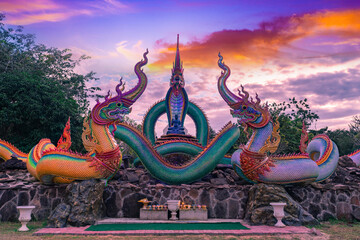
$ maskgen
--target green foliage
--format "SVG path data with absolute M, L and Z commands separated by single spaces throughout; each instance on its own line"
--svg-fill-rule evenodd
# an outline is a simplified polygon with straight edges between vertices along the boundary
M 319 119 L 319 116 L 315 113 L 311 111 L 306 99 L 298 101 L 294 98 L 291 98 L 288 103 L 284 102 L 280 104 L 273 103 L 270 109 L 273 119 L 276 119 L 276 116 L 279 116 L 281 141 L 278 149 L 276 153 L 292 153 L 299 152 L 299 147 L 302 129 L 302 122 L 304 121 L 307 126 Z M 360 117 L 354 116 L 353 120 L 349 125 L 349 130 L 344 129 L 328 130 L 328 126 L 319 130 L 308 130 L 309 138 L 309 142 L 315 135 L 322 134 L 326 134 L 335 142 L 338 147 L 340 156 L 347 155 L 360 148 Z
M 347 155 L 351 153 L 360 148 L 360 120 L 359 116 L 354 116 L 352 121 L 349 125 L 349 130 L 344 129 L 328 130 L 328 127 L 324 128 L 317 131 L 313 130 L 310 130 L 311 133 L 315 135 L 320 134 L 325 134 L 329 136 L 332 141 L 334 141 L 337 146 L 339 150 L 339 155 L 342 156 Z
M 300 152 L 299 148 L 302 130 L 302 125 L 304 121 L 307 127 L 313 122 L 320 118 L 316 113 L 312 112 L 306 98 L 298 101 L 294 98 L 290 98 L 288 102 L 276 103 L 272 103 L 269 108 L 270 113 L 273 119 L 279 121 L 280 125 L 279 132 L 280 130 L 281 141 L 277 150 L 274 154 L 283 154 L 298 153 Z M 251 127 L 247 129 L 247 134 L 245 133 L 244 129 L 241 125 L 242 130 L 239 138 L 234 145 L 228 152 L 228 154 L 232 154 L 237 149 L 239 145 L 245 145 L 249 137 L 252 133 Z M 315 135 L 309 132 L 309 140 Z
M 8 141 L 27 153 L 41 138 L 50 138 L 55 145 L 60 137 L 68 117 L 71 116 L 72 149 L 78 151 L 83 149 L 81 139 L 83 115 L 88 111 L 89 104 L 88 98 L 94 95 L 99 88 L 87 88 L 86 83 L 92 80 L 97 80 L 92 72 L 85 75 L 78 74 L 74 72 L 75 67 L 83 60 L 89 58 L 85 56 L 75 59 L 69 49 L 60 50 L 56 48 L 49 48 L 41 44 L 35 44 L 34 35 L 30 34 L 24 34 L 21 27 L 14 29 L 6 26 L 1 22 L 5 16 L 0 14 L 0 138 Z
M 355 141 L 357 145 L 360 145 L 360 116 L 354 116 L 352 121 L 349 125 L 349 130 L 352 134 L 353 132 L 354 137 L 355 137 L 354 141 Z
M 240 135 L 240 136 L 234 144 L 229 150 L 227 153 L 228 155 L 232 155 L 235 151 L 239 149 L 239 146 L 244 145 L 246 144 L 248 140 L 252 133 L 252 131 L 249 127 L 247 130 L 248 131 L 247 135 L 244 131 L 244 129 L 241 125 L 240 127 L 241 128 Z
M 131 156 L 131 160 L 133 160 L 138 157 L 135 151 L 128 145 L 124 142 L 119 140 L 117 140 L 120 147 L 121 151 L 124 157 L 125 156 Z M 137 123 L 136 121 L 125 115 L 124 122 L 134 127 L 141 132 L 142 132 L 142 125 Z M 129 163 L 132 164 L 132 162 Z
M 273 119 L 278 119 L 280 125 L 279 132 L 280 130 L 281 141 L 277 150 L 275 154 L 279 154 L 300 153 L 299 148 L 302 130 L 303 121 L 307 127 L 312 123 L 316 121 L 320 118 L 316 113 L 312 112 L 306 98 L 298 101 L 294 98 L 290 98 L 288 102 L 283 102 L 279 104 L 275 103 L 271 104 L 270 109 L 269 109 Z M 309 132 L 309 140 L 315 135 Z
M 210 126 L 209 127 L 209 141 L 211 141 L 216 135 L 217 134 L 215 130 Z
M 339 154 L 340 156 L 347 155 L 351 153 L 360 148 L 360 120 L 358 116 L 354 116 L 352 121 L 349 125 L 349 130 L 343 129 L 329 130 L 325 133 L 337 144 L 339 150 Z

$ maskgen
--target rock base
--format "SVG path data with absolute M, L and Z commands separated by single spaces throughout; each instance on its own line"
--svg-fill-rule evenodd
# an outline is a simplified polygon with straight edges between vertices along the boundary
M 76 181 L 68 185 L 66 189 L 65 196 L 66 194 L 65 202 L 58 205 L 50 215 L 48 222 L 48 227 L 64 227 L 68 224 L 76 227 L 90 225 L 95 224 L 96 220 L 100 219 L 102 217 L 103 209 L 103 202 L 102 197 L 104 189 L 104 183 L 99 180 L 92 179 L 90 180 L 80 181 Z
M 146 197 L 155 205 L 163 205 L 170 199 L 183 201 L 188 205 L 207 205 L 209 218 L 236 219 L 254 218 L 254 222 L 272 225 L 275 220 L 272 216 L 272 207 L 256 200 L 256 203 L 249 203 L 255 199 L 261 199 L 266 188 L 246 183 L 230 168 L 220 166 L 202 179 L 190 185 L 184 184 L 175 186 L 165 184 L 155 179 L 143 168 L 123 169 L 112 179 L 104 190 L 94 190 L 94 195 L 98 195 L 104 204 L 99 208 L 100 214 L 90 208 L 87 210 L 98 216 L 113 218 L 139 218 L 142 203 L 136 202 Z M 274 194 L 266 193 L 267 202 L 284 201 L 285 197 L 289 206 L 285 210 L 287 214 L 285 223 L 292 225 L 302 224 L 306 222 L 312 222 L 311 216 L 319 221 L 325 221 L 331 218 L 340 218 L 350 221 L 354 219 L 360 220 L 360 168 L 353 166 L 353 162 L 345 157 L 339 159 L 339 165 L 332 177 L 323 182 L 304 185 L 295 185 L 276 188 L 270 185 L 268 190 Z M 25 170 L 8 170 L 0 172 L 0 221 L 18 221 L 18 212 L 15 206 L 22 205 L 33 205 L 37 207 L 33 210 L 32 218 L 39 221 L 46 220 L 58 205 L 63 214 L 58 215 L 59 223 L 53 223 L 61 227 L 64 223 L 61 219 L 69 215 L 66 210 L 70 204 L 67 187 L 71 185 L 61 185 L 45 186 L 38 182 Z M 74 186 L 75 192 L 71 194 L 72 198 L 83 194 L 82 189 L 94 184 L 90 184 L 85 187 Z M 71 204 L 85 203 L 85 200 L 76 200 Z M 91 201 L 87 203 L 97 205 L 97 201 Z M 302 215 L 305 211 L 311 215 Z
M 253 225 L 276 225 L 277 219 L 273 215 L 273 208 L 269 203 L 276 202 L 284 202 L 287 204 L 284 208 L 285 216 L 282 220 L 283 224 L 290 226 L 313 225 L 318 225 L 320 222 L 309 213 L 299 204 L 285 191 L 284 187 L 277 185 L 257 184 L 250 188 L 249 194 L 248 205 L 245 218 Z

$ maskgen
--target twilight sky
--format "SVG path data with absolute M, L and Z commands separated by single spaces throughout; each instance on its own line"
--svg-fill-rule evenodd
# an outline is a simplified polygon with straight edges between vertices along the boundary
M 190 99 L 199 105 L 206 113 L 212 127 L 217 131 L 231 119 L 228 107 L 218 93 L 216 83 L 221 71 L 217 64 L 219 50 L 233 73 L 228 80 L 229 88 L 235 91 L 242 83 L 252 96 L 258 93 L 263 102 L 281 102 L 293 97 L 299 99 L 308 98 L 312 110 L 320 116 L 320 120 L 310 128 L 317 129 L 328 125 L 331 129 L 346 128 L 354 115 L 360 115 L 360 1 L 340 0 L 278 0 L 274 1 L 262 0 L 185 1 L 107 0 L 0 0 L 0 10 L 6 14 L 6 25 L 24 25 L 26 33 L 35 33 L 38 43 L 59 48 L 70 48 L 76 56 L 84 54 L 93 57 L 83 62 L 77 71 L 84 74 L 92 70 L 96 72 L 101 81 L 89 84 L 100 86 L 105 94 L 109 88 L 113 92 L 120 76 L 124 77 L 129 89 L 135 85 L 137 80 L 132 68 L 142 57 L 142 53 L 148 48 L 149 63 L 144 69 L 149 81 L 145 92 L 134 105 L 130 117 L 140 123 L 147 110 L 158 100 L 163 99 L 169 86 L 172 64 L 175 58 L 176 34 L 180 34 L 180 55 L 183 62 L 186 90 Z M 166 126 L 164 115 L 156 128 L 159 133 Z M 189 118 L 184 125 L 194 134 L 194 125 Z

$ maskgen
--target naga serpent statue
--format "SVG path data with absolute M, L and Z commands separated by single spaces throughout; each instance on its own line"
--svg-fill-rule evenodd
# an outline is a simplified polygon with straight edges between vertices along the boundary
M 88 153 L 83 155 L 69 151 L 70 143 L 70 125 L 69 121 L 60 140 L 56 148 L 49 139 L 43 139 L 27 154 L 23 153 L 10 144 L 2 140 L 0 142 L 0 157 L 6 160 L 12 155 L 25 162 L 31 175 L 45 184 L 58 183 L 68 183 L 75 180 L 82 180 L 96 178 L 109 178 L 116 173 L 120 166 L 122 158 L 122 155 L 119 147 L 110 128 L 116 129 L 116 124 L 123 120 L 124 115 L 131 112 L 130 106 L 139 98 L 146 88 L 147 81 L 146 76 L 141 69 L 147 62 L 147 50 L 144 54 L 144 59 L 135 65 L 135 72 L 139 79 L 137 85 L 132 89 L 124 93 L 122 92 L 125 86 L 120 79 L 120 82 L 116 87 L 117 95 L 114 97 L 106 96 L 105 101 L 101 103 L 97 100 L 97 102 L 90 114 L 84 121 L 84 131 L 82 137 L 84 146 Z
M 0 157 L 6 160 L 13 156 L 25 162 L 30 173 L 36 178 L 45 184 L 60 183 L 68 183 L 72 181 L 96 178 L 110 179 L 119 169 L 122 159 L 122 155 L 116 139 L 124 142 L 132 148 L 137 155 L 139 160 L 154 177 L 168 184 L 190 183 L 202 178 L 215 168 L 218 163 L 229 161 L 225 155 L 240 136 L 240 131 L 237 125 L 229 123 L 209 142 L 209 125 L 206 117 L 202 110 L 195 104 L 189 101 L 184 88 L 185 84 L 182 65 L 180 61 L 179 44 L 178 40 L 175 60 L 170 81 L 170 86 L 165 99 L 158 102 L 150 108 L 144 118 L 142 132 L 123 121 L 125 115 L 131 113 L 131 107 L 145 90 L 148 82 L 146 75 L 141 68 L 148 62 L 147 56 L 148 50 L 143 55 L 144 59 L 135 65 L 135 72 L 138 78 L 137 86 L 126 92 L 122 79 L 116 87 L 116 96 L 110 96 L 110 90 L 103 103 L 98 101 L 84 121 L 84 130 L 82 136 L 83 144 L 88 153 L 84 155 L 74 153 L 68 150 L 71 144 L 69 120 L 56 147 L 48 139 L 43 139 L 27 154 L 23 153 L 12 145 L 0 139 Z M 260 106 L 260 99 L 256 95 L 256 102 L 252 99 L 242 86 L 239 96 L 232 93 L 226 86 L 226 81 L 230 75 L 230 68 L 223 63 L 221 54 L 217 65 L 224 70 L 218 80 L 218 89 L 221 96 L 230 107 L 232 116 L 238 119 L 238 124 L 245 126 L 245 130 L 251 128 L 253 133 L 247 144 L 235 152 L 231 158 L 231 163 L 237 173 L 246 180 L 253 183 L 259 182 L 279 184 L 284 184 L 301 182 L 322 181 L 329 177 L 336 168 L 339 156 L 337 146 L 325 135 L 318 135 L 306 147 L 303 143 L 301 149 L 302 153 L 297 155 L 281 156 L 272 155 L 276 150 L 280 140 L 278 130 L 279 126 L 277 121 L 273 121 L 266 106 Z M 165 135 L 155 139 L 155 124 L 162 114 L 167 114 L 168 120 L 168 127 Z M 183 123 L 187 114 L 194 120 L 196 130 L 195 138 L 187 134 Z M 192 156 L 187 161 L 180 164 L 171 161 L 166 157 L 177 154 Z M 360 151 L 348 156 L 359 165 Z
M 172 76 L 170 80 L 170 88 L 166 95 L 165 101 L 166 109 L 168 120 L 168 127 L 167 134 L 185 134 L 184 127 L 184 122 L 188 109 L 188 97 L 186 92 L 184 88 L 185 84 L 182 65 L 180 62 L 179 43 L 179 35 L 177 35 L 177 48 L 175 61 L 172 72 Z
M 227 152 L 239 137 L 240 133 L 238 127 L 230 123 L 227 124 L 213 140 L 209 144 L 209 127 L 207 119 L 205 115 L 197 105 L 189 101 L 184 87 L 185 83 L 183 75 L 183 69 L 180 61 L 179 42 L 179 36 L 177 39 L 177 47 L 175 60 L 170 81 L 170 86 L 165 99 L 152 106 L 144 117 L 143 126 L 143 132 L 141 133 L 125 124 L 118 124 L 114 133 L 116 138 L 122 140 L 132 148 L 136 153 L 138 157 L 135 161 L 140 161 L 154 177 L 164 182 L 172 184 L 180 184 L 193 182 L 203 177 L 215 168 L 217 164 L 221 162 Z M 160 116 L 167 113 L 168 122 L 167 134 L 156 140 L 155 137 L 155 125 Z M 196 138 L 186 134 L 184 127 L 184 119 L 187 114 L 194 120 L 196 128 Z M 184 163 L 179 164 L 173 161 L 169 161 L 167 158 L 178 154 L 183 157 L 188 154 L 192 158 Z
M 194 103 L 188 100 L 188 97 L 185 88 L 185 82 L 183 74 L 184 69 L 180 60 L 179 41 L 179 34 L 177 37 L 177 45 L 175 61 L 173 65 L 172 74 L 170 81 L 170 87 L 166 95 L 165 99 L 158 102 L 149 109 L 143 120 L 143 133 L 150 141 L 154 145 L 167 145 L 166 143 L 176 139 L 177 142 L 183 140 L 187 142 L 195 142 L 197 145 L 205 147 L 208 143 L 209 139 L 209 126 L 207 118 L 201 109 Z M 156 141 L 155 140 L 155 125 L 159 117 L 166 113 L 168 121 L 168 125 L 166 135 Z M 196 128 L 196 137 L 194 140 L 190 135 L 186 135 L 184 125 L 185 117 L 188 115 L 194 120 Z
M 149 109 L 144 118 L 143 123 L 143 133 L 149 141 L 153 144 L 156 151 L 166 158 L 170 157 L 172 160 L 171 165 L 178 164 L 174 160 L 174 156 L 178 155 L 182 160 L 180 161 L 187 162 L 183 159 L 194 157 L 204 150 L 208 144 L 209 140 L 209 126 L 207 118 L 201 109 L 194 103 L 188 100 L 188 97 L 185 88 L 185 83 L 182 64 L 180 60 L 179 41 L 179 36 L 178 34 L 175 61 L 173 65 L 172 74 L 170 80 L 170 87 L 166 94 L 166 98 L 156 103 Z M 167 114 L 168 126 L 166 130 L 166 135 L 161 136 L 159 139 L 155 139 L 155 125 L 159 118 L 163 114 Z M 196 138 L 186 134 L 184 126 L 184 121 L 187 114 L 194 121 L 196 129 Z M 230 162 L 230 157 L 226 157 L 222 156 L 219 163 Z M 138 157 L 134 162 L 135 166 L 141 161 Z
M 251 98 L 242 85 L 238 96 L 231 92 L 226 86 L 226 82 L 230 74 L 230 69 L 223 61 L 223 57 L 219 54 L 218 66 L 223 70 L 218 80 L 218 89 L 220 94 L 231 109 L 231 115 L 237 119 L 238 124 L 244 126 L 245 132 L 248 128 L 252 128 L 252 134 L 245 146 L 241 146 L 232 156 L 231 162 L 237 174 L 246 180 L 253 183 L 260 182 L 274 184 L 285 184 L 303 182 L 322 181 L 328 178 L 333 173 L 337 166 L 339 155 L 337 145 L 325 135 L 316 135 L 307 147 L 303 145 L 300 149 L 302 153 L 290 155 L 270 155 L 276 151 L 280 140 L 280 136 L 278 132 L 279 123 L 272 120 L 267 106 L 261 106 L 259 97 L 256 94 L 256 102 Z
M 137 100 L 144 91 L 147 85 L 147 77 L 141 69 L 147 62 L 147 52 L 144 52 L 144 59 L 135 65 L 135 71 L 139 80 L 134 88 L 124 93 L 125 85 L 121 81 L 116 87 L 117 96 L 111 98 L 110 91 L 101 104 L 98 100 L 88 117 L 84 121 L 84 131 L 82 137 L 84 146 L 88 153 L 84 155 L 77 154 L 67 150 L 70 146 L 69 142 L 65 143 L 70 136 L 67 130 L 57 147 L 51 143 L 49 139 L 43 139 L 27 154 L 23 153 L 9 143 L 1 140 L 0 145 L 0 157 L 6 160 L 13 156 L 27 163 L 28 171 L 36 178 L 45 184 L 60 183 L 68 183 L 75 180 L 83 180 L 93 178 L 110 178 L 116 173 L 120 166 L 122 157 L 119 146 L 115 138 L 125 142 L 135 151 L 143 165 L 155 178 L 170 184 L 190 183 L 203 177 L 213 170 L 229 149 L 239 137 L 239 130 L 236 125 L 228 123 L 208 145 L 208 127 L 206 119 L 200 109 L 195 104 L 189 103 L 188 114 L 196 120 L 196 126 L 200 128 L 199 138 L 201 143 L 185 141 L 174 139 L 166 142 L 158 148 L 154 148 L 154 139 L 149 138 L 144 134 L 123 121 L 124 115 L 131 112 L 130 106 Z M 181 166 L 170 164 L 161 154 L 185 151 L 195 157 Z M 157 119 L 162 111 L 167 108 L 163 102 L 154 110 L 159 111 L 154 115 L 152 111 L 148 114 L 150 122 L 145 121 L 147 125 L 154 125 L 153 118 Z M 174 117 L 175 121 L 182 119 Z M 151 133 L 150 129 L 147 134 Z

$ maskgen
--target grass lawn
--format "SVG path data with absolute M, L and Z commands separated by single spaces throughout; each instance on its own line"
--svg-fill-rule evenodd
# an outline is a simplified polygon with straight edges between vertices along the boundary
M 38 228 L 43 228 L 46 224 L 42 222 L 31 222 L 26 225 L 30 228 L 30 232 L 18 232 L 17 230 L 21 225 L 20 223 L 0 222 L 0 240 L 14 240 L 53 239 L 67 240 L 68 239 L 87 239 L 91 240 L 108 239 L 118 239 L 141 240 L 147 239 L 166 240 L 170 240 L 174 239 L 179 240 L 220 240 L 224 239 L 228 240 L 243 239 L 267 239 L 272 240 L 291 239 L 298 240 L 313 239 L 317 240 L 330 239 L 339 239 L 343 240 L 348 239 L 360 239 L 360 222 L 353 223 L 349 224 L 345 222 L 334 220 L 328 222 L 324 222 L 319 226 L 315 227 L 326 235 L 319 236 L 299 234 L 287 235 L 272 235 L 250 236 L 241 236 L 223 235 L 219 236 L 205 235 L 192 235 L 170 236 L 149 236 L 151 235 L 143 236 L 87 236 L 63 235 L 31 236 Z
M 343 221 L 335 220 L 331 220 L 328 222 L 324 222 L 323 221 L 321 225 L 314 227 L 317 229 L 329 235 L 331 240 L 332 239 L 343 239 L 341 240 L 348 239 L 360 239 L 360 222 L 348 223 Z

